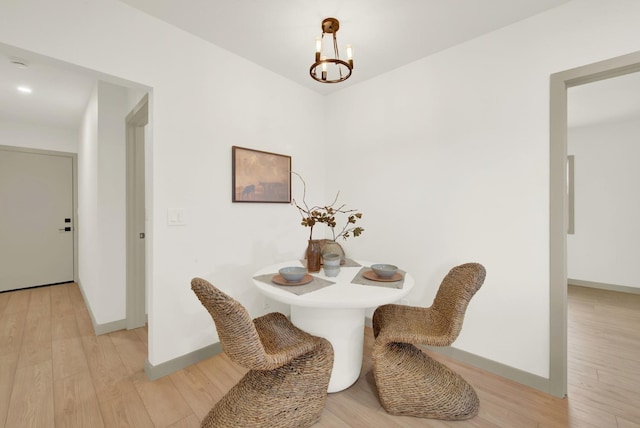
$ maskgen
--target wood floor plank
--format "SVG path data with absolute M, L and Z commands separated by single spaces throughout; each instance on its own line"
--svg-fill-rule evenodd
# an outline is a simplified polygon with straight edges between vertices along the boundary
M 623 415 L 631 421 L 640 423 L 640 407 L 638 407 L 639 400 L 639 395 L 630 395 L 618 389 L 596 382 L 585 385 L 571 385 L 569 389 L 570 397 L 577 402 L 584 406 L 583 408 L 594 414 L 598 414 L 605 412 L 614 415 Z
M 362 373 L 358 381 L 348 389 L 349 399 L 359 402 L 363 406 L 373 409 L 382 409 L 378 396 L 377 388 L 375 383 L 371 366 L 368 365 L 363 367 Z
M 28 311 L 35 314 L 35 313 L 40 312 L 40 314 L 46 316 L 50 316 L 51 298 L 50 287 L 39 287 L 31 290 L 30 294 Z
M 605 367 L 597 369 L 598 376 L 597 378 L 604 384 L 620 388 L 621 390 L 626 391 L 633 397 L 635 396 L 640 404 L 640 371 L 629 373 L 628 371 L 611 369 Z
M 52 307 L 51 330 L 52 339 L 65 339 L 79 337 L 79 332 L 75 315 L 72 311 L 63 316 L 57 313 L 57 309 Z
M 58 339 L 52 341 L 52 350 L 53 372 L 55 380 L 60 380 L 70 376 L 89 371 L 86 357 L 80 336 L 75 338 Z
M 31 365 L 16 369 L 13 387 L 5 427 L 48 427 L 53 424 L 54 416 L 53 376 L 51 362 L 47 361 L 39 364 Z
M 7 313 L 20 313 L 24 314 L 27 311 L 32 291 L 31 289 L 24 289 L 10 292 L 2 293 L 7 295 L 8 299 L 4 312 Z
M 210 358 L 197 363 L 197 365 L 205 375 L 209 381 L 221 391 L 225 391 L 229 389 L 229 385 L 235 384 L 247 371 L 247 370 L 232 362 L 226 354 L 220 354 L 218 359 L 218 355 L 214 358 Z
M 85 307 L 85 303 L 80 289 L 77 285 L 73 283 L 68 283 L 70 284 L 65 284 L 69 298 L 73 306 L 74 310 L 77 310 L 78 308 Z
M 114 332 L 108 334 L 121 357 L 121 359 L 128 371 L 128 374 L 133 375 L 144 371 L 144 363 L 147 357 L 147 347 L 139 338 L 135 331 L 131 330 L 123 330 Z
M 50 294 L 49 287 L 41 287 L 33 290 L 25 319 L 25 326 L 23 332 L 23 337 L 19 361 L 19 367 L 23 367 L 27 365 L 40 363 L 46 361 L 50 361 L 52 357 L 51 315 L 50 306 Z
M 632 424 L 640 422 L 640 393 L 637 386 L 640 375 L 640 356 L 637 348 L 640 343 L 640 296 L 572 286 L 568 288 L 570 324 L 568 345 L 569 387 L 569 396 L 572 420 L 580 420 L 586 423 L 597 421 L 595 426 L 619 426 L 623 420 Z M 596 370 L 597 377 L 582 375 L 585 367 Z
M 385 425 L 385 427 L 394 428 L 421 428 L 426 426 L 430 428 L 451 428 L 450 422 L 438 420 L 417 418 L 406 416 L 395 416 L 387 414 L 382 408 L 372 415 L 370 419 L 374 425 L 368 425 L 375 427 L 376 425 L 380 426 Z M 359 418 L 357 414 L 349 415 L 348 409 L 343 415 L 346 419 L 341 426 L 346 427 L 354 423 L 358 424 Z M 465 424 L 469 421 L 464 421 L 463 424 Z M 492 428 L 494 427 L 488 426 L 486 428 Z
M 95 336 L 95 332 L 91 318 L 89 313 L 84 305 L 78 308 L 74 308 L 74 311 L 78 328 L 78 332 L 80 336 Z
M 38 343 L 49 342 L 52 340 L 51 317 L 50 307 L 48 304 L 40 302 L 31 302 L 36 304 L 31 304 L 25 318 L 25 327 L 23 332 L 25 341 L 38 342 Z
M 13 388 L 15 375 L 18 363 L 19 354 L 17 352 L 10 354 L 0 355 L 0 427 L 4 426 L 9 407 L 10 400 Z
M 66 377 L 60 380 L 54 380 L 54 390 L 55 398 L 54 402 L 55 422 L 55 427 L 63 427 L 74 428 L 85 427 L 100 428 L 104 426 L 99 404 L 94 389 L 90 373 L 87 371 Z
M 141 398 L 156 428 L 164 428 L 185 418 L 194 413 L 173 383 L 170 377 L 164 377 L 152 382 L 148 379 L 144 373 L 139 373 L 133 377 L 133 383 Z
M 72 287 L 65 284 L 59 284 L 50 287 L 51 304 L 52 310 L 52 315 L 55 317 L 65 317 L 73 314 L 73 305 L 69 295 L 69 288 Z
M 154 428 L 154 425 L 142 401 L 131 380 L 127 379 L 123 379 L 103 391 L 97 393 L 98 400 L 105 427 Z
M 96 392 L 100 393 L 109 389 L 116 385 L 128 376 L 128 371 L 121 358 L 111 339 L 108 335 L 103 335 L 99 336 L 82 336 L 82 342 L 90 372 L 91 372 Z
M 52 344 L 51 340 L 39 342 L 41 341 L 26 340 L 22 345 L 20 349 L 18 364 L 18 367 L 22 367 L 37 364 L 44 362 L 52 362 Z
M 487 421 L 498 426 L 503 426 L 508 421 L 510 426 L 522 428 L 538 428 L 538 421 L 528 416 L 523 415 L 519 412 L 515 412 L 511 409 L 505 408 L 499 400 L 492 400 L 491 396 L 481 393 L 479 396 L 481 404 L 479 411 L 479 416 L 483 418 Z
M 348 400 L 343 397 L 348 394 L 348 390 L 329 395 L 325 408 L 325 412 L 329 412 L 344 424 L 346 424 L 353 419 L 353 415 L 358 415 L 359 422 L 364 427 L 373 427 L 380 422 L 380 412 L 384 412 L 379 404 L 374 406 L 355 400 Z M 323 427 L 328 426 L 322 417 L 318 426 Z
M 199 420 L 202 420 L 208 413 L 216 402 L 220 400 L 227 391 L 215 386 L 205 375 L 197 365 L 194 365 L 169 375 L 175 386 Z
M 25 324 L 26 313 L 14 312 L 10 311 L 6 311 L 0 319 L 0 355 L 14 354 L 19 352 L 22 343 Z
M 568 375 L 572 377 L 572 378 L 589 377 L 594 379 L 598 379 L 598 367 L 587 361 L 579 363 L 572 361 L 572 364 L 568 368 Z
M 347 422 L 342 419 L 337 415 L 335 415 L 331 409 L 326 407 L 323 411 L 320 419 L 312 428 L 325 428 L 341 427 L 346 426 Z
M 601 411 L 593 407 L 579 399 L 569 398 L 568 419 L 571 422 L 573 426 L 582 427 L 616 427 L 615 415 L 607 411 Z M 571 397 L 575 396 L 572 392 Z
M 636 423 L 628 420 L 622 417 L 617 417 L 617 428 L 640 428 L 640 423 Z
M 166 428 L 195 428 L 200 427 L 200 421 L 195 415 L 191 414 L 185 418 L 170 425 Z
M 72 304 L 80 336 L 95 336 L 95 332 L 89 312 L 85 304 L 84 299 L 78 287 L 71 285 L 67 289 L 69 298 Z
M 146 325 L 141 327 L 134 330 L 133 330 L 141 341 L 148 347 L 148 329 L 147 325 Z
M 0 293 L 0 318 L 1 318 L 5 311 L 8 305 L 9 300 L 11 297 L 11 293 L 9 292 L 4 292 Z

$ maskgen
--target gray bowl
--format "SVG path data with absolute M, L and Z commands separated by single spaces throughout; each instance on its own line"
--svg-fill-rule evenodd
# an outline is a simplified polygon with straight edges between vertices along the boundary
M 307 272 L 306 268 L 302 267 L 295 267 L 284 267 L 279 270 L 279 274 L 288 282 L 297 282 L 301 280 L 305 276 Z
M 370 267 L 378 277 L 385 279 L 391 278 L 397 271 L 398 267 L 394 265 L 388 264 L 374 264 Z

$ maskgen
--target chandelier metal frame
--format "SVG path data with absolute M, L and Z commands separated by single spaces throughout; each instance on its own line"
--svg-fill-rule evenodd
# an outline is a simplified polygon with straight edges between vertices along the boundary
M 347 44 L 348 58 L 347 62 L 339 58 L 339 53 L 336 34 L 340 26 L 339 21 L 335 18 L 327 18 L 322 21 L 322 36 L 316 42 L 315 62 L 310 66 L 310 76 L 315 80 L 321 83 L 338 83 L 347 79 L 351 76 L 353 68 L 353 60 L 351 56 L 351 47 Z M 328 58 L 321 55 L 325 34 L 332 34 L 334 55 L 334 58 Z M 337 68 L 337 78 L 329 78 L 328 69 L 329 65 Z M 318 73 L 318 67 L 320 67 L 320 73 Z M 346 69 L 343 74 L 343 68 Z

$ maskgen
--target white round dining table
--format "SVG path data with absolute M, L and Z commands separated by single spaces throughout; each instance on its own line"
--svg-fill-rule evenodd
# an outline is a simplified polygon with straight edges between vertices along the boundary
M 288 266 L 304 266 L 301 260 L 287 261 L 271 265 L 258 270 L 253 276 L 253 283 L 259 291 L 273 300 L 290 305 L 292 323 L 308 333 L 328 339 L 333 346 L 334 354 L 334 364 L 327 392 L 337 392 L 347 388 L 358 380 L 362 365 L 364 338 L 364 329 L 366 310 L 384 304 L 399 301 L 411 291 L 414 285 L 413 276 L 401 270 L 402 280 L 395 282 L 368 281 L 364 276 L 372 262 L 347 259 L 347 263 L 341 267 L 339 275 L 332 277 L 327 277 L 322 270 L 311 274 L 314 279 L 311 285 L 313 290 L 300 295 L 301 290 L 293 289 L 300 286 L 281 286 L 272 282 L 272 275 L 277 275 L 280 268 Z

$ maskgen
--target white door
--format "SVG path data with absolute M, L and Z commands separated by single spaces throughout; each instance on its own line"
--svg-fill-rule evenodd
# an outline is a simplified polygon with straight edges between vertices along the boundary
M 73 157 L 0 149 L 0 291 L 12 290 L 41 285 L 74 281 L 73 271 Z

